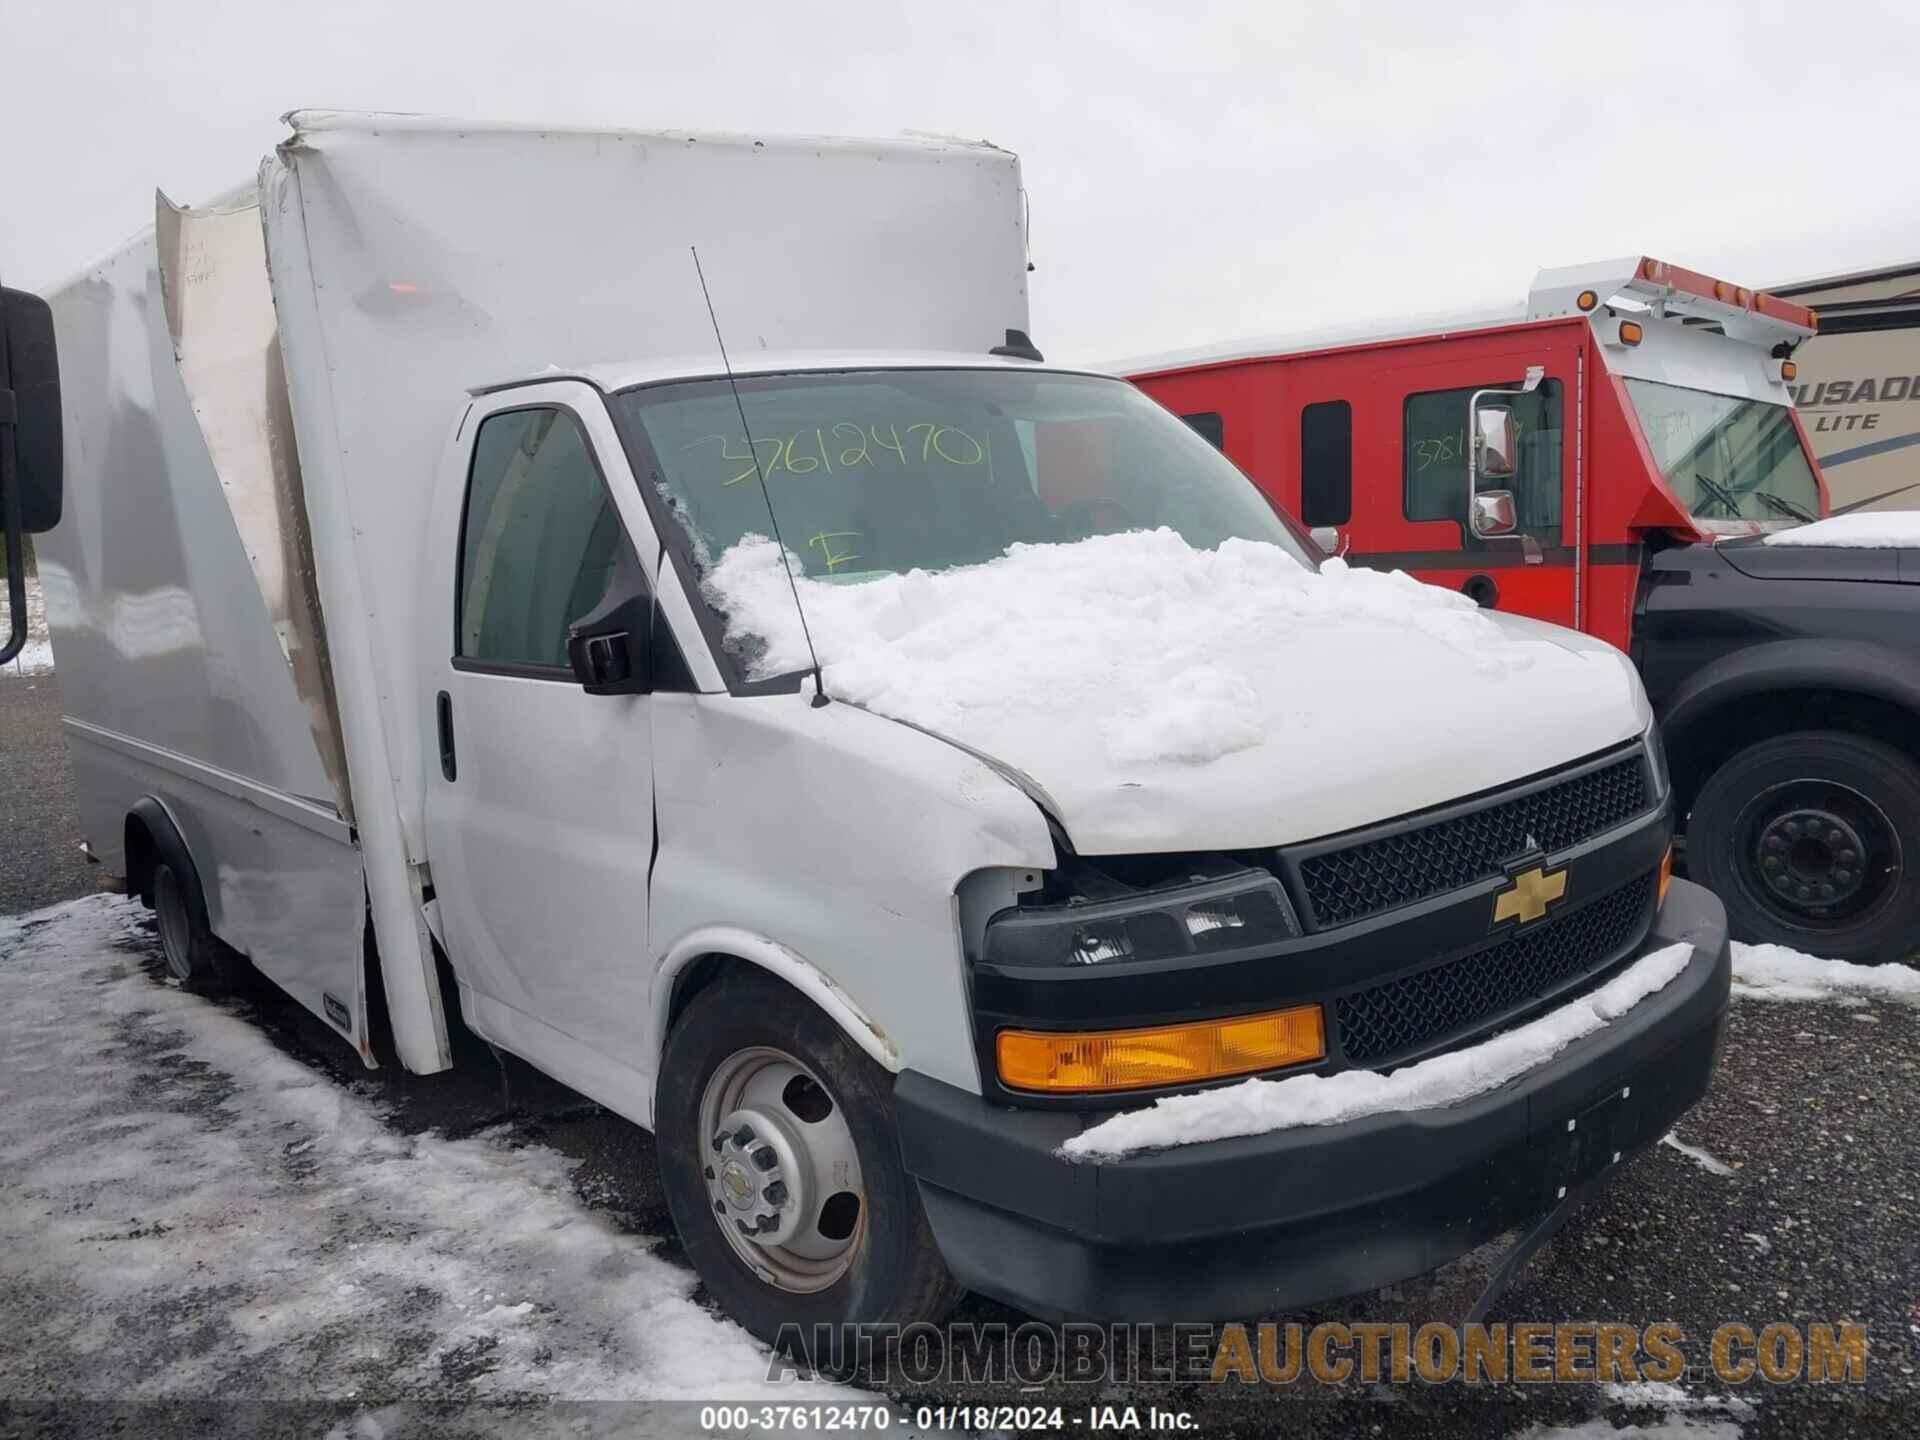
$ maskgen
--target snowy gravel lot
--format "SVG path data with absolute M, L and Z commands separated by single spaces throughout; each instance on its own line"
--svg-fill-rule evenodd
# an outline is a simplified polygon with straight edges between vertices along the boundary
M 263 984 L 214 1004 L 167 984 L 146 912 L 108 896 L 0 921 L 0 1434 L 321 1435 L 692 1433 L 697 1399 L 776 1393 L 783 1399 L 825 1399 L 814 1386 L 769 1391 L 761 1349 L 708 1309 L 670 1234 L 647 1136 L 511 1061 L 504 1078 L 483 1049 L 446 1077 L 365 1071 L 320 1025 Z M 1864 1321 L 1872 1347 L 1865 1387 L 1724 1387 L 1701 1375 L 1673 1387 L 1179 1387 L 1153 1383 L 988 1396 L 956 1385 L 894 1398 L 1156 1404 L 1192 1411 L 1203 1434 L 1323 1433 L 1614 1437 L 1911 1433 L 1920 1428 L 1920 1010 L 1909 993 L 1805 1000 L 1805 981 L 1774 964 L 1736 1004 L 1716 1089 L 1678 1130 L 1609 1186 L 1539 1255 L 1491 1319 L 1680 1322 L 1693 1359 L 1721 1321 Z M 1487 1263 L 1476 1255 L 1427 1284 L 1332 1305 L 1312 1320 L 1459 1318 Z M 0 737 L 17 795 L 29 773 L 63 784 L 46 728 L 9 725 Z M 54 858 L 14 844 L 0 867 L 0 898 L 78 890 L 72 879 L 37 880 Z M 1017 1314 L 972 1301 L 958 1318 L 1018 1323 Z M 71 800 L 42 794 L 49 814 Z

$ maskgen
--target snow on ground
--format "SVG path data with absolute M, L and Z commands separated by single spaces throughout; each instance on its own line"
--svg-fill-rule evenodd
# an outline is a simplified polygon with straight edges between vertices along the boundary
M 23 650 L 14 660 L 0 667 L 0 674 L 37 674 L 51 672 L 54 668 L 54 658 L 46 619 L 44 598 L 37 574 L 29 573 L 26 580 L 27 614 L 27 641 Z M 8 601 L 0 595 L 0 614 L 4 613 Z M 0 589 L 6 585 L 5 577 L 0 574 Z M 0 627 L 7 623 L 4 618 L 0 618 Z
M 1015 706 L 1037 711 L 1076 729 L 1095 716 L 1110 760 L 1119 765 L 1198 764 L 1262 743 L 1277 720 L 1261 697 L 1258 672 L 1285 670 L 1287 648 L 1304 628 L 1346 618 L 1418 634 L 1466 658 L 1465 677 L 1525 663 L 1504 631 L 1468 598 L 1398 573 L 1355 569 L 1330 559 L 1317 575 L 1274 545 L 1233 539 L 1208 552 L 1164 529 L 1100 536 L 1070 544 L 1016 545 L 991 562 L 930 573 L 889 574 L 853 584 L 823 582 L 794 572 L 828 692 L 879 713 L 978 742 L 984 725 Z M 726 551 L 707 575 L 708 592 L 729 617 L 729 641 L 764 641 L 756 678 L 808 669 L 811 661 L 776 543 L 751 535 Z
M 1603 1418 L 1596 1418 L 1571 1426 L 1535 1425 L 1517 1433 L 1512 1440 L 1740 1440 L 1741 1424 L 1729 1419 L 1704 1419 L 1677 1412 L 1670 1412 L 1650 1424 L 1617 1425 Z
M 1326 1076 L 1304 1075 L 1276 1081 L 1255 1079 L 1211 1091 L 1162 1098 L 1146 1109 L 1120 1113 L 1065 1141 L 1060 1150 L 1073 1159 L 1112 1160 L 1134 1152 L 1310 1125 L 1336 1124 L 1383 1112 L 1428 1109 L 1451 1105 L 1493 1089 L 1544 1063 L 1575 1041 L 1598 1030 L 1677 978 L 1693 957 L 1692 946 L 1676 943 L 1642 957 L 1606 984 L 1529 1023 L 1478 1044 L 1386 1073 L 1358 1069 Z
M 826 1387 L 767 1384 L 768 1352 L 741 1330 L 691 1301 L 692 1273 L 652 1254 L 653 1240 L 622 1234 L 577 1201 L 568 1183 L 572 1162 L 536 1146 L 396 1134 L 365 1101 L 278 1051 L 256 1027 L 149 977 L 140 964 L 154 951 L 131 901 L 100 895 L 0 923 L 0 1012 L 8 1015 L 8 1047 L 0 1060 L 0 1284 L 36 1318 L 35 1353 L 65 1353 L 70 1398 L 346 1399 L 361 1391 L 403 1397 L 599 1399 L 839 1398 Z M 36 1372 L 15 1370 L 0 1344 L 0 1394 L 31 1396 Z M 136 1370 L 144 1333 L 157 1337 L 151 1371 Z
M 1828 546 L 1852 548 L 1920 548 L 1920 510 L 1845 514 L 1767 534 L 1764 544 L 1784 546 Z
M 1703 1149 L 1680 1141 L 1674 1133 L 1667 1133 L 1660 1142 L 1692 1160 L 1709 1173 L 1721 1177 L 1730 1177 L 1736 1173 L 1735 1169 Z
M 1920 971 L 1898 964 L 1868 966 L 1822 959 L 1773 944 L 1734 943 L 1733 990 L 1737 997 L 1767 1000 L 1823 1000 L 1848 1005 L 1862 1005 L 1871 1000 L 1893 1000 L 1920 1005 Z

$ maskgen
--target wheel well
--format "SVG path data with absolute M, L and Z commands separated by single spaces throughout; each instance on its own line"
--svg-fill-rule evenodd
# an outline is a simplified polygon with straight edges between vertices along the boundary
M 1835 689 L 1816 689 L 1767 692 L 1734 696 L 1690 721 L 1683 738 L 1669 737 L 1669 757 L 1679 815 L 1686 817 L 1706 780 L 1733 755 L 1755 743 L 1795 731 L 1826 730 L 1848 732 L 1892 744 L 1912 753 L 1920 753 L 1920 713 L 1882 697 Z
M 126 817 L 124 828 L 125 879 L 128 893 L 137 896 L 145 905 L 152 906 L 152 875 L 158 859 L 158 847 L 144 819 L 135 812 Z
M 684 1011 L 695 995 L 716 983 L 727 974 L 742 971 L 758 971 L 772 976 L 761 967 L 739 957 L 722 953 L 711 953 L 695 957 L 674 974 L 669 1000 L 666 1030 L 669 1034 L 677 1025 Z

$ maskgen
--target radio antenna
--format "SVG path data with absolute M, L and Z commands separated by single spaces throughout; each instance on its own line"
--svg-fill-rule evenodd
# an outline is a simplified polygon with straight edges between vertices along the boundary
M 779 551 L 811 660 L 816 692 L 810 704 L 816 709 L 829 703 L 824 687 L 821 666 L 813 643 L 788 552 L 780 533 L 777 517 L 745 411 L 737 381 L 729 359 L 696 246 L 690 247 L 706 306 L 752 460 L 754 470 L 769 516 L 773 539 Z

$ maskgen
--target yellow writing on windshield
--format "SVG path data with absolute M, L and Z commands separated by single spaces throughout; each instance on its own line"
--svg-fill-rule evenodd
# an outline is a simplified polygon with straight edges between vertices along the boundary
M 838 548 L 841 541 L 853 542 L 859 539 L 861 532 L 850 531 L 828 532 L 822 531 L 811 537 L 807 543 L 810 549 L 818 549 L 824 558 L 829 573 L 861 557 L 850 545 L 844 549 Z
M 823 426 L 799 430 L 782 438 L 756 438 L 750 448 L 742 435 L 706 434 L 681 447 L 683 452 L 707 445 L 717 445 L 720 459 L 743 466 L 720 482 L 729 487 L 755 478 L 757 473 L 769 479 L 782 469 L 797 476 L 873 467 L 943 464 L 964 467 L 980 465 L 987 457 L 987 448 L 979 438 L 956 426 L 920 421 L 903 427 L 892 423 L 864 425 L 844 419 Z

